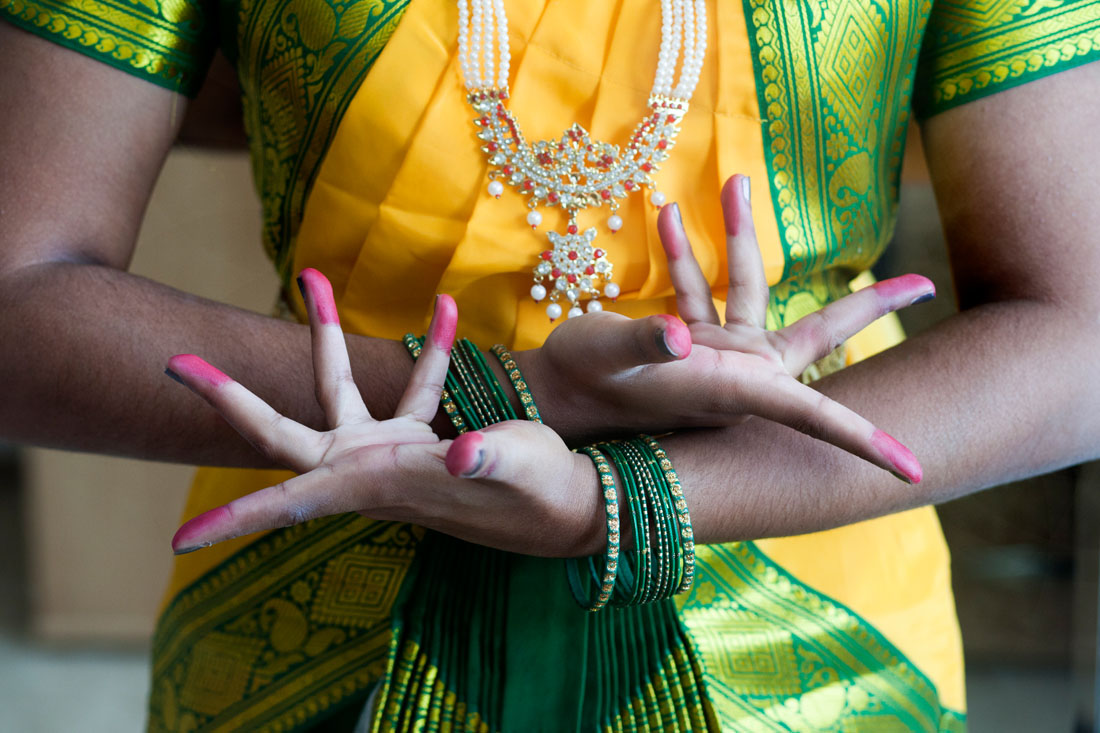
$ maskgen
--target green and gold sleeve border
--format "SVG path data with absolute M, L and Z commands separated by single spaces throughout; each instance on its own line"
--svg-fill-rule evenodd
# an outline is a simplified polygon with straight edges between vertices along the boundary
M 0 0 L 0 16 L 20 28 L 168 89 L 193 97 L 200 87 L 216 44 L 213 24 L 208 24 L 204 9 L 197 0 L 136 0 L 130 2 L 111 0 Z
M 965 0 L 936 1 L 923 44 L 914 107 L 918 117 L 925 118 L 979 98 L 1100 58 L 1100 3 L 1095 0 L 1007 0 L 979 5 Z

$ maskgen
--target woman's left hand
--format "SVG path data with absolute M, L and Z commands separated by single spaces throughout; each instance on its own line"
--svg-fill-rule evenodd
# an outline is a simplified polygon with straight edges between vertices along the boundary
M 428 425 L 437 411 L 457 322 L 457 307 L 448 295 L 439 295 L 424 346 L 394 417 L 380 422 L 370 415 L 352 378 L 345 343 L 328 281 L 316 270 L 305 270 L 300 280 L 310 316 L 316 392 L 331 429 L 318 432 L 282 416 L 249 390 L 195 355 L 172 357 L 167 371 L 201 396 L 266 457 L 297 472 L 299 476 L 235 500 L 191 519 L 178 530 L 171 544 L 178 555 L 238 536 L 296 524 L 315 518 L 352 511 L 377 519 L 410 522 L 479 544 L 532 555 L 577 556 L 597 551 L 602 541 L 596 471 L 587 457 L 572 453 L 553 430 L 535 422 L 509 421 L 459 436 L 455 441 L 440 440 Z

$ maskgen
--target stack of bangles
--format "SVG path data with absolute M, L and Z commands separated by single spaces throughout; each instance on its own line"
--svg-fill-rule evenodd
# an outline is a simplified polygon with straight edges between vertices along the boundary
M 593 612 L 607 606 L 624 607 L 661 601 L 690 589 L 694 576 L 694 537 L 690 517 L 680 482 L 668 456 L 655 439 L 644 434 L 633 438 L 599 443 L 579 449 L 595 463 L 606 511 L 607 543 L 603 555 L 566 560 L 567 579 L 573 596 L 580 606 Z M 455 342 L 440 404 L 459 434 L 495 423 L 520 418 L 484 355 L 468 338 Z M 526 381 L 512 356 L 503 345 L 495 345 L 490 351 L 499 361 L 519 399 L 525 419 L 542 423 Z M 633 549 L 624 549 L 619 498 L 619 482 L 629 518 Z M 419 357 L 425 338 L 407 334 L 403 341 L 414 360 Z

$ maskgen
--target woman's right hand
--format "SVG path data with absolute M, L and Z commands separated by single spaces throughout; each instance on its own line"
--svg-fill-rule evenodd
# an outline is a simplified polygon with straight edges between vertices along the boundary
M 738 175 L 728 181 L 721 194 L 726 227 L 730 283 L 724 324 L 715 310 L 710 289 L 692 253 L 676 206 L 665 206 L 658 223 L 683 321 L 666 314 L 635 320 L 605 310 L 568 320 L 553 331 L 541 350 L 531 353 L 523 368 L 548 423 L 577 443 L 599 436 L 694 427 L 718 427 L 736 424 L 753 415 L 773 420 L 847 450 L 909 482 L 921 481 L 920 463 L 904 446 L 857 414 L 797 380 L 807 367 L 881 316 L 934 295 L 935 287 L 927 278 L 908 274 L 847 296 L 777 332 L 764 328 L 768 291 L 748 201 L 748 179 Z

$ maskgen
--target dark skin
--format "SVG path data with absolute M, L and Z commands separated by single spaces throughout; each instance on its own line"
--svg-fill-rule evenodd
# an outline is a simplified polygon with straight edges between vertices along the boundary
M 951 497 L 1094 457 L 1100 444 L 1100 393 L 1092 376 L 1100 345 L 1097 335 L 1100 210 L 1100 151 L 1081 144 L 1100 124 L 1100 111 L 1081 102 L 1100 98 L 1100 70 L 1084 66 L 935 116 L 924 128 L 926 151 L 945 222 L 962 312 L 921 336 L 819 383 L 818 389 L 904 439 L 925 462 L 926 480 L 912 487 L 848 453 L 766 419 L 737 419 L 735 425 L 672 436 L 663 441 L 685 480 L 699 542 L 784 535 L 821 529 Z M 10 386 L 0 409 L 0 429 L 22 441 L 193 462 L 264 465 L 274 458 L 259 456 L 204 404 L 159 375 L 169 356 L 185 349 L 201 353 L 284 414 L 317 428 L 327 424 L 315 397 L 307 329 L 197 299 L 124 273 L 149 191 L 177 130 L 181 101 L 167 92 L 0 25 L 0 99 L 20 99 L 0 110 L 0 130 L 35 130 L 35 135 L 0 135 L 0 298 L 2 338 L 18 350 L 0 362 L 0 380 Z M 405 495 L 400 506 L 357 471 L 332 489 L 358 496 L 356 508 L 378 517 L 410 519 L 486 544 L 548 555 L 594 551 L 600 546 L 594 470 L 577 462 L 557 501 L 529 489 L 542 479 L 530 465 L 546 460 L 546 446 L 514 426 L 486 432 L 479 447 L 448 467 L 493 490 L 486 497 L 511 489 L 517 517 L 545 513 L 546 533 L 522 536 L 503 512 L 494 526 L 468 524 L 437 495 Z M 392 415 L 412 369 L 401 344 L 348 337 L 351 371 L 372 415 Z M 659 372 L 704 406 L 715 396 L 712 376 L 687 357 Z M 397 464 L 384 478 L 414 488 L 446 472 L 446 450 Z M 663 360 L 644 351 L 661 325 L 643 321 L 622 329 L 612 353 L 643 353 L 632 365 Z M 716 324 L 688 315 L 695 344 L 691 355 L 738 351 Z M 546 406 L 559 434 L 579 436 L 577 404 Z M 607 428 L 653 429 L 659 415 L 611 414 Z M 275 505 L 264 508 L 272 526 L 304 516 Z M 250 524 L 196 539 L 200 544 L 261 527 Z M 789 422 L 822 435 L 812 410 Z M 676 416 L 680 424 L 705 424 L 716 417 L 700 413 Z M 532 385 L 545 377 L 539 357 L 529 362 Z M 844 328 L 817 335 L 821 348 Z M 681 286 L 687 304 L 700 296 Z

